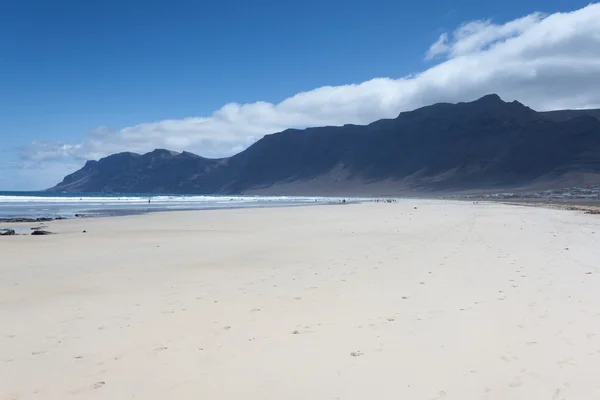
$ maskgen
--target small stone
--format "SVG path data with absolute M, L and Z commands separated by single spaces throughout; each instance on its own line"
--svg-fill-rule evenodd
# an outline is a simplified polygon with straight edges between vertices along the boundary
M 48 231 L 42 230 L 36 230 L 31 233 L 31 235 L 50 235 L 53 233 Z

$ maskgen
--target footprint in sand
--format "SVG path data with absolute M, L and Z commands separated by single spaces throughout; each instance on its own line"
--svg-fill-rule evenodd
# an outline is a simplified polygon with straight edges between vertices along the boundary
M 510 387 L 515 388 L 516 388 L 522 385 L 522 382 L 520 378 L 518 377 L 515 379 L 510 383 L 509 384 Z
M 557 363 L 561 369 L 562 368 L 566 366 L 575 366 L 577 365 L 573 359 L 568 357 L 566 358 L 564 358 L 558 361 L 557 362 Z

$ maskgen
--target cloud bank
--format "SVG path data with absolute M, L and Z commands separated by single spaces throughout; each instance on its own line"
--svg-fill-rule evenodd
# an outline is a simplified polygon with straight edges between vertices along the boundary
M 328 125 L 363 124 L 382 118 L 394 117 L 400 112 L 437 102 L 469 101 L 489 93 L 497 93 L 507 101 L 518 100 L 534 109 L 545 110 L 568 108 L 600 108 L 600 2 L 572 12 L 546 15 L 537 12 L 500 25 L 489 20 L 467 22 L 452 32 L 443 33 L 424 55 L 424 60 L 438 63 L 423 71 L 400 79 L 378 78 L 360 83 L 333 87 L 327 86 L 294 95 L 276 104 L 259 101 L 247 104 L 228 103 L 209 116 L 144 123 L 118 130 L 101 127 L 92 132 L 80 143 L 35 142 L 17 149 L 21 162 L 45 168 L 49 165 L 83 165 L 83 160 L 96 159 L 120 151 L 146 152 L 156 148 L 191 151 L 207 157 L 229 156 L 242 150 L 266 134 L 292 128 Z M 45 186 L 51 186 L 61 179 L 64 168 L 55 166 L 47 168 L 57 174 L 45 173 Z M 0 183 L 6 170 L 0 167 Z

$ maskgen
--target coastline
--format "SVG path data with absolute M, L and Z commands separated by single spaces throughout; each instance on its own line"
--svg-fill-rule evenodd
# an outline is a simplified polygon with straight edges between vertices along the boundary
M 495 203 L 409 199 L 391 203 L 349 204 L 343 207 L 307 207 L 182 211 L 107 218 L 75 219 L 48 222 L 48 228 L 58 234 L 45 237 L 9 237 L 0 239 L 0 348 L 4 349 L 0 361 L 0 398 L 88 399 L 139 398 L 149 399 L 206 397 L 211 399 L 318 398 L 439 398 L 460 399 L 553 398 L 594 398 L 600 395 L 595 372 L 600 369 L 600 316 L 595 309 L 600 300 L 600 219 L 596 216 L 537 207 L 518 207 Z
M 55 219 L 69 219 L 81 217 L 87 218 L 135 215 L 157 212 L 178 211 L 213 210 L 247 208 L 288 207 L 302 205 L 331 205 L 343 203 L 356 203 L 372 200 L 368 198 L 300 196 L 296 197 L 284 196 L 242 196 L 188 195 L 157 194 L 153 195 L 141 194 L 117 194 L 87 193 L 83 194 L 39 192 L 0 192 L 0 223 L 25 222 L 48 222 Z

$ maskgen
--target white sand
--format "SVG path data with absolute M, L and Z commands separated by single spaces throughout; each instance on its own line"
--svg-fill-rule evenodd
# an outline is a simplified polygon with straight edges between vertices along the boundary
M 293 208 L 166 213 L 131 217 L 52 222 L 48 228 L 61 234 L 45 237 L 0 237 L 0 399 L 450 399 L 549 399 L 600 399 L 600 216 L 530 207 L 425 201 L 409 201 L 398 203 Z

